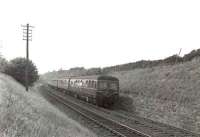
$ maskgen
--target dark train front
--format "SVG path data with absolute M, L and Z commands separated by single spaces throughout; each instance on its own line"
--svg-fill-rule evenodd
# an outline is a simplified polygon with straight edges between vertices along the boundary
M 55 88 L 55 87 L 74 97 L 99 106 L 104 107 L 108 107 L 114 104 L 114 102 L 118 99 L 119 95 L 119 81 L 117 78 L 110 76 L 94 75 L 96 76 L 86 76 L 76 77 L 66 78 L 53 80 L 47 84 L 49 84 L 49 85 Z
M 119 95 L 119 80 L 117 78 L 105 76 L 102 76 L 98 78 L 98 89 L 96 95 L 96 101 L 98 106 L 108 107 L 114 104 L 114 102 L 118 99 Z

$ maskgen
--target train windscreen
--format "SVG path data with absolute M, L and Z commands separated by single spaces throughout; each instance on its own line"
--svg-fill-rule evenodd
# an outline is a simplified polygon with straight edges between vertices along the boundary
M 107 87 L 107 82 L 103 81 L 102 81 L 100 82 L 99 83 L 99 89 L 102 90 L 106 90 L 108 86 Z
M 118 89 L 118 83 L 116 82 L 105 81 L 101 81 L 99 84 L 99 89 L 102 90 L 113 90 L 117 91 Z
M 109 89 L 114 90 L 118 90 L 118 83 L 114 82 L 113 83 L 109 83 Z

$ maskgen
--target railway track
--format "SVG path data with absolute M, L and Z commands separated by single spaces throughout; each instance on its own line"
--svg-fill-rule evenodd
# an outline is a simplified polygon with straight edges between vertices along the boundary
M 73 102 L 62 97 L 48 90 L 47 94 L 51 96 L 59 102 L 66 106 L 75 111 L 84 117 L 90 120 L 99 125 L 105 129 L 113 133 L 114 135 L 122 137 L 151 137 L 153 136 L 144 133 L 126 125 L 109 117 L 104 117 L 106 116 L 102 115 L 95 111 L 87 108 L 88 107 L 83 107 L 83 106 L 76 102 Z
M 132 136 L 140 136 L 144 135 L 154 137 L 200 137 L 200 135 L 189 131 L 171 126 L 140 117 L 134 115 L 126 112 L 116 111 L 105 109 L 91 104 L 81 100 L 75 98 L 65 94 L 62 90 L 54 89 L 44 85 L 42 91 L 49 91 L 54 94 L 56 93 L 56 96 L 58 96 L 58 98 L 62 98 L 64 102 L 65 100 L 76 104 L 80 106 L 80 108 L 82 108 L 90 111 L 96 113 L 102 117 L 104 117 L 127 127 L 138 131 L 142 134 Z M 109 124 L 112 122 L 109 123 L 107 127 L 105 127 L 100 123 L 99 125 L 98 122 L 97 120 L 96 124 L 101 126 L 103 130 L 106 129 L 110 130 L 106 132 L 110 133 L 115 136 L 118 135 L 118 136 L 122 136 L 123 135 L 119 135 L 114 131 L 112 129 L 113 124 Z M 85 120 L 92 118 L 92 117 L 87 118 L 86 116 Z M 51 96 L 54 97 L 54 95 Z M 95 121 L 91 120 L 93 121 L 92 123 Z M 76 113 L 79 114 L 81 113 Z M 85 115 L 88 116 L 90 115 Z

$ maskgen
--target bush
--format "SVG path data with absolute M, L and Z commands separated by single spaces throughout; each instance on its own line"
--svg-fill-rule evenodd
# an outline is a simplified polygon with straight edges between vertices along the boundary
M 101 68 L 89 68 L 91 69 L 87 69 L 86 75 L 97 75 L 101 74 Z
M 177 55 L 172 55 L 172 56 L 165 58 L 163 61 L 164 64 L 174 64 L 179 63 L 183 61 L 182 57 L 181 57 Z
M 0 72 L 5 72 L 5 69 L 8 63 L 7 60 L 0 56 Z
M 186 61 L 190 61 L 196 57 L 199 57 L 200 55 L 200 49 L 196 49 L 198 50 L 194 50 L 189 53 L 185 55 L 184 54 L 183 60 Z
M 6 68 L 5 73 L 11 76 L 21 83 L 21 84 L 25 86 L 26 82 L 25 78 L 26 64 L 26 59 L 24 58 L 18 58 L 11 60 L 8 64 Z M 33 62 L 30 59 L 28 62 L 28 85 L 31 86 L 32 86 L 35 81 L 38 80 L 39 77 L 37 69 Z

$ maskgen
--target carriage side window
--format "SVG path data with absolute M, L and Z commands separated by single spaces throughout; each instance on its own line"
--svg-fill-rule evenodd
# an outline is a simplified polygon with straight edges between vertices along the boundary
M 91 85 L 91 81 L 89 80 L 88 88 L 89 87 L 90 89 Z
M 82 81 L 82 87 L 85 87 L 85 81 Z
M 81 86 L 80 85 L 80 81 L 78 79 L 77 81 L 77 87 Z
M 80 86 L 80 81 L 78 79 L 77 82 L 76 86 L 79 88 Z
M 94 83 L 94 88 L 97 88 L 97 84 L 95 80 Z
M 73 81 L 71 81 L 70 85 L 73 86 Z
M 95 85 L 95 81 L 92 81 L 92 88 L 96 88 Z
M 82 87 L 82 80 L 79 81 L 79 86 Z
M 75 82 L 75 87 L 77 87 L 78 81 L 77 79 Z
M 88 81 L 87 79 L 85 87 L 88 87 Z
M 93 85 L 94 81 L 91 81 L 91 88 L 93 88 L 94 84 Z
M 79 85 L 81 87 L 83 87 L 83 81 L 81 79 Z
M 90 81 L 90 88 L 93 88 L 93 81 Z

